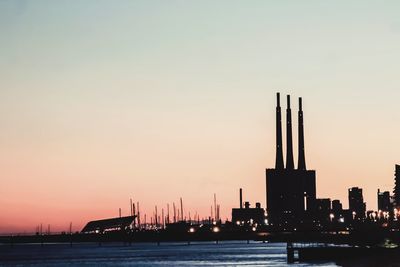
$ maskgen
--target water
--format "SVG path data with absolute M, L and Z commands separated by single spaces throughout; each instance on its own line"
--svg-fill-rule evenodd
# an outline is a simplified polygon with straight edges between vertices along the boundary
M 217 244 L 214 242 L 196 242 L 189 245 L 186 243 L 161 243 L 159 246 L 154 243 L 136 243 L 129 246 L 124 246 L 120 243 L 106 244 L 99 245 L 94 243 L 88 244 L 73 244 L 71 248 L 68 244 L 45 244 L 42 248 L 40 244 L 19 244 L 12 247 L 9 245 L 0 245 L 0 266 L 289 266 L 286 262 L 286 243 L 273 243 L 251 242 L 248 245 L 246 241 L 224 241 Z M 337 266 L 333 263 L 316 263 L 314 264 L 296 264 L 296 266 Z

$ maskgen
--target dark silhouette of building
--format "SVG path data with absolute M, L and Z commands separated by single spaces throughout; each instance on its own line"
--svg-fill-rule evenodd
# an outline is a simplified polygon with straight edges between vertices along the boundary
M 327 222 L 331 220 L 330 216 L 331 212 L 331 200 L 328 198 L 325 198 L 321 199 L 316 199 L 315 201 L 315 205 L 313 213 L 313 216 L 317 221 L 322 222 Z
M 340 200 L 333 200 L 332 203 L 332 210 L 334 214 L 340 214 L 342 212 L 343 208 L 341 203 Z
M 315 207 L 316 211 L 320 214 L 329 214 L 331 211 L 331 200 L 328 198 L 325 198 L 321 199 L 316 199 L 316 202 Z
M 298 114 L 299 124 L 299 160 L 297 170 L 294 166 L 293 152 L 292 131 L 291 111 L 290 104 L 290 95 L 287 96 L 287 108 L 286 112 L 287 118 L 286 130 L 287 134 L 287 149 L 286 168 L 284 168 L 282 146 L 282 136 L 281 121 L 280 94 L 277 92 L 276 125 L 276 160 L 275 169 L 266 169 L 266 176 L 267 210 L 270 224 L 280 227 L 291 226 L 296 226 L 296 224 L 307 219 L 312 219 L 305 214 L 315 210 L 316 187 L 315 180 L 315 170 L 306 170 L 304 146 L 304 133 L 303 120 L 302 101 L 299 97 L 299 110 Z
M 109 231 L 124 230 L 126 230 L 133 225 L 136 216 L 127 216 L 123 217 L 119 217 L 106 219 L 92 221 L 88 222 L 84 228 L 82 229 L 81 233 L 101 233 Z
M 242 196 L 242 190 L 240 187 L 240 208 L 233 208 L 232 211 L 232 222 L 238 225 L 251 225 L 256 224 L 261 225 L 265 223 L 265 211 L 262 207 L 261 209 L 261 204 L 257 202 L 255 208 L 250 208 L 250 203 L 245 201 L 244 205 L 244 209 L 243 207 Z
M 342 204 L 339 199 L 338 201 L 336 198 L 336 200 L 332 200 L 332 207 L 331 212 L 336 220 L 342 223 L 344 223 L 346 216 L 347 220 L 345 221 L 350 221 L 351 215 L 349 217 L 349 211 L 347 210 L 343 210 L 343 208 Z M 332 216 L 330 213 L 330 217 Z
M 394 194 L 393 199 L 394 197 L 394 204 L 396 208 L 399 208 L 400 206 L 400 165 L 395 164 L 395 185 L 393 193 Z
M 362 189 L 357 187 L 353 187 L 349 189 L 348 189 L 349 209 L 353 214 L 353 218 L 356 219 L 361 219 L 365 218 L 366 206 L 366 205 L 363 200 L 363 198 Z
M 386 211 L 388 212 L 392 210 L 392 207 L 390 199 L 390 192 L 388 191 L 381 192 L 378 188 L 377 196 L 378 204 L 378 210 L 381 211 Z

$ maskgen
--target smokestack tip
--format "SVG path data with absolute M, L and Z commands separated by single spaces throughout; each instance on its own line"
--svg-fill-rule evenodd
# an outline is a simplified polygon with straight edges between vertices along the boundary
M 281 93 L 277 92 L 277 107 L 280 107 L 280 94 Z
M 302 111 L 302 97 L 299 97 L 299 110 Z
M 287 95 L 287 106 L 289 110 L 290 107 L 290 95 Z

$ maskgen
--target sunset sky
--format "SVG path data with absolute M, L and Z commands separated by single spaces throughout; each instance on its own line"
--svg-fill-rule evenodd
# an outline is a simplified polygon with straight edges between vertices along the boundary
M 368 209 L 377 209 L 376 190 L 393 190 L 394 164 L 400 162 L 400 21 L 398 1 L 92 1 L 17 1 L 0 1 L 0 232 L 33 232 L 38 224 L 49 225 L 53 231 L 66 231 L 71 221 L 75 230 L 79 230 L 89 220 L 118 216 L 118 207 L 127 216 L 130 198 L 140 202 L 141 214 L 151 215 L 156 204 L 159 210 L 183 198 L 185 211 L 209 217 L 214 192 L 221 207 L 222 219 L 231 217 L 230 209 L 239 205 L 238 190 L 243 187 L 245 201 L 265 203 L 265 168 L 275 167 L 275 93 L 292 94 L 294 123 L 297 128 L 297 97 L 303 96 L 307 168 L 317 170 L 317 197 L 339 198 L 348 208 L 347 189 L 353 186 L 362 186 Z M 295 159 L 297 163 L 297 132 L 294 131 Z

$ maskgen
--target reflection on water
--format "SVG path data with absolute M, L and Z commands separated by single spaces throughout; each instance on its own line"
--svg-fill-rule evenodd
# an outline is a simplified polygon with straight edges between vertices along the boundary
M 100 246 L 97 244 L 73 244 L 71 248 L 68 244 L 45 244 L 42 248 L 40 244 L 21 244 L 12 246 L 8 245 L 0 245 L 0 266 L 15 265 L 46 266 L 168 266 L 286 266 L 286 243 L 273 243 L 251 242 L 248 245 L 246 241 L 224 241 L 217 244 L 212 242 L 193 242 L 189 245 L 186 243 L 162 243 L 159 245 L 152 243 L 136 243 L 129 246 L 125 246 L 120 243 L 104 244 Z M 312 266 L 337 266 L 333 263 L 319 263 Z M 310 264 L 302 264 L 299 266 L 310 266 Z

